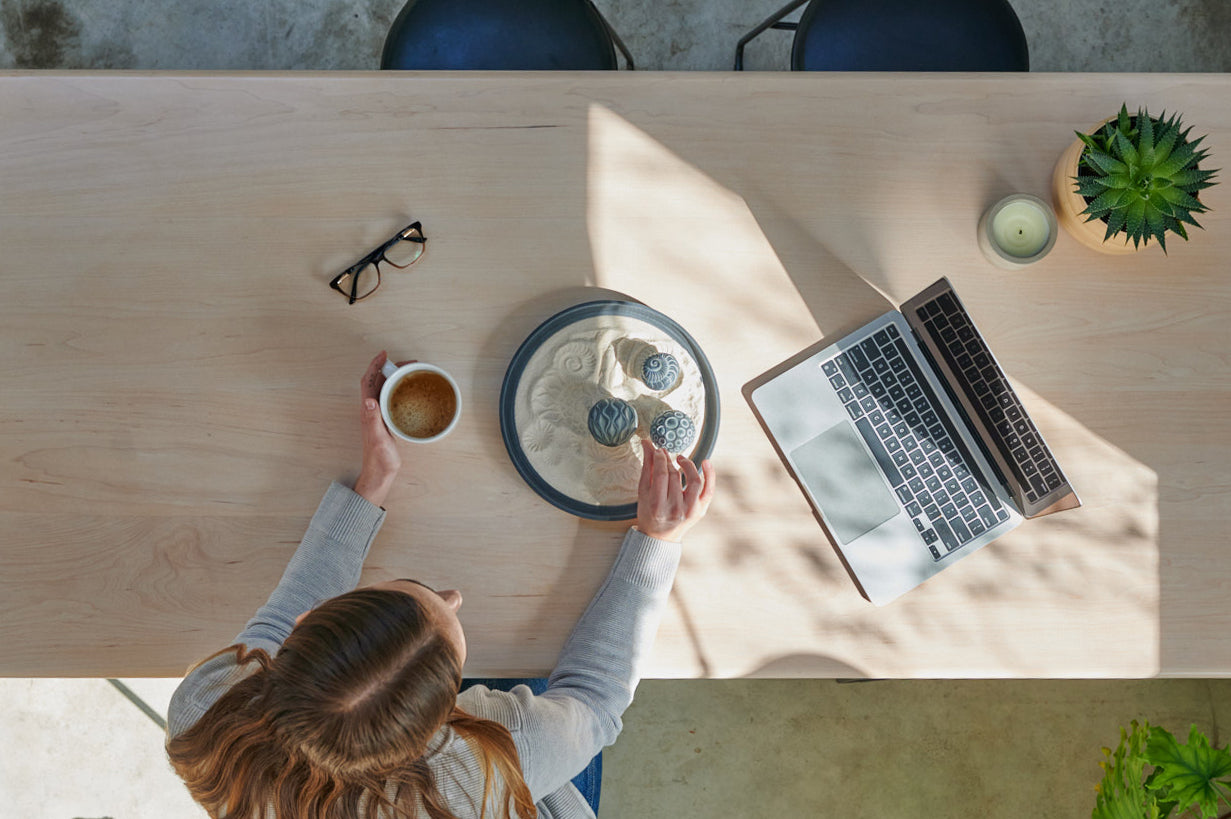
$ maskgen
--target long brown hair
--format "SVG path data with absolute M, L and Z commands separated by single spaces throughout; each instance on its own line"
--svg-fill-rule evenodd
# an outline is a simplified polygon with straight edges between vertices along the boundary
M 232 646 L 239 664 L 256 661 L 260 669 L 232 687 L 193 726 L 167 743 L 170 760 L 192 795 L 214 817 L 264 819 L 269 804 L 278 819 L 375 819 L 379 817 L 417 817 L 423 811 L 432 819 L 455 819 L 438 789 L 424 755 L 432 738 L 446 724 L 467 741 L 480 761 L 485 781 L 481 813 L 486 815 L 495 772 L 503 784 L 498 801 L 503 819 L 511 819 L 511 808 L 522 819 L 537 816 L 510 733 L 503 725 L 469 715 L 455 706 L 462 668 L 457 651 L 412 595 L 390 590 L 362 589 L 327 600 L 303 618 L 272 660 L 264 650 Z

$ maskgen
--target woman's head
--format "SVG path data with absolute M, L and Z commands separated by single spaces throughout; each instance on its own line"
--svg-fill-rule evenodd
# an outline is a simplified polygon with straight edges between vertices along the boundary
M 229 689 L 191 729 L 167 742 L 172 763 L 196 799 L 214 816 L 247 817 L 263 814 L 263 805 L 273 804 L 278 817 L 376 816 L 381 804 L 393 812 L 381 815 L 415 816 L 420 808 L 436 819 L 453 815 L 441 796 L 425 756 L 432 739 L 446 724 L 473 748 L 485 773 L 484 804 L 498 770 L 505 818 L 512 806 L 522 818 L 535 815 L 510 734 L 503 726 L 467 715 L 455 706 L 467 647 L 457 614 L 462 598 L 456 591 L 437 592 L 415 581 L 398 579 L 334 597 L 301 616 L 274 658 L 236 646 L 238 663 L 258 660 L 260 669 Z
M 267 671 L 267 708 L 274 733 L 288 750 L 297 750 L 317 768 L 340 775 L 368 773 L 381 774 L 422 755 L 430 739 L 446 721 L 454 708 L 465 655 L 465 642 L 456 614 L 461 595 L 444 597 L 413 581 L 395 581 L 337 596 L 302 616 Z

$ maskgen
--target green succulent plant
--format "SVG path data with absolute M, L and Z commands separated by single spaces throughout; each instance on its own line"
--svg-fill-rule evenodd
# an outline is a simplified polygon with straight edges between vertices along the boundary
M 1075 192 L 1087 199 L 1086 220 L 1103 219 L 1108 226 L 1104 241 L 1123 231 L 1136 247 L 1155 238 L 1166 253 L 1165 234 L 1170 231 L 1188 240 L 1185 224 L 1201 227 L 1192 214 L 1205 212 L 1209 209 L 1198 200 L 1198 192 L 1215 184 L 1212 179 L 1218 170 L 1201 170 L 1198 166 L 1208 153 L 1207 148 L 1197 149 L 1204 136 L 1190 141 L 1178 115 L 1152 117 L 1142 108 L 1132 117 L 1123 104 L 1119 114 L 1092 134 L 1075 133 L 1085 145 L 1074 182 Z

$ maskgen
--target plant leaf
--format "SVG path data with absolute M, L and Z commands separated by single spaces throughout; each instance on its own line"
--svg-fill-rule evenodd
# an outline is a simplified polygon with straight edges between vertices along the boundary
M 1146 110 L 1143 116 L 1138 117 L 1138 121 L 1140 135 L 1137 146 L 1143 167 L 1153 167 L 1155 159 L 1153 121 Z
M 1210 747 L 1209 740 L 1192 724 L 1187 745 L 1180 745 L 1170 733 L 1156 726 L 1150 730 L 1145 753 L 1145 760 L 1158 768 L 1151 784 L 1156 791 L 1167 790 L 1168 797 L 1177 801 L 1182 812 L 1198 806 L 1204 819 L 1217 816 L 1219 798 L 1231 799 L 1231 792 L 1226 783 L 1216 780 L 1231 775 L 1231 750 Z
M 1159 164 L 1168 158 L 1179 137 L 1178 117 L 1174 116 L 1165 122 L 1160 133 L 1156 134 L 1155 145 L 1155 162 Z
M 1153 175 L 1170 178 L 1190 165 L 1200 161 L 1196 154 L 1195 141 L 1178 145 L 1165 162 L 1158 163 L 1153 170 Z
M 1106 241 L 1123 229 L 1125 225 L 1125 212 L 1118 210 L 1111 213 L 1108 219 L 1108 229 L 1103 241 Z
M 1141 158 L 1137 149 L 1123 132 L 1117 132 L 1116 137 L 1116 143 L 1120 157 L 1130 168 L 1138 167 L 1142 162 Z
M 1090 165 L 1101 171 L 1104 174 L 1127 174 L 1129 170 L 1128 166 L 1106 153 L 1087 150 L 1085 156 Z
M 1099 763 L 1105 773 L 1097 788 L 1096 806 L 1092 813 L 1092 819 L 1157 819 L 1160 815 L 1155 795 L 1142 783 L 1145 764 L 1143 753 L 1150 727 L 1148 722 L 1140 726 L 1135 720 L 1131 723 L 1132 733 L 1120 728 L 1120 744 L 1114 752 L 1106 748 L 1102 749 L 1107 761 Z
M 1125 212 L 1126 222 L 1126 229 L 1130 237 L 1133 238 L 1135 248 L 1139 240 L 1143 236 L 1145 225 L 1145 216 L 1146 202 L 1143 200 L 1138 200 L 1129 204 Z
M 1103 194 L 1106 190 L 1117 186 L 1117 181 L 1121 177 L 1087 176 L 1073 177 L 1075 184 L 1075 192 L 1083 196 L 1097 197 Z

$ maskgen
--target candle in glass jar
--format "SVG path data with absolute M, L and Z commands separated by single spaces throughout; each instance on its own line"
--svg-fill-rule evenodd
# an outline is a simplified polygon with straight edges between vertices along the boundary
M 1054 245 L 1057 227 L 1054 213 L 1046 203 L 1036 197 L 1025 194 L 1016 194 L 1000 201 L 985 213 L 979 224 L 979 244 L 987 258 L 999 267 L 1010 269 L 1018 269 L 1043 257 Z

